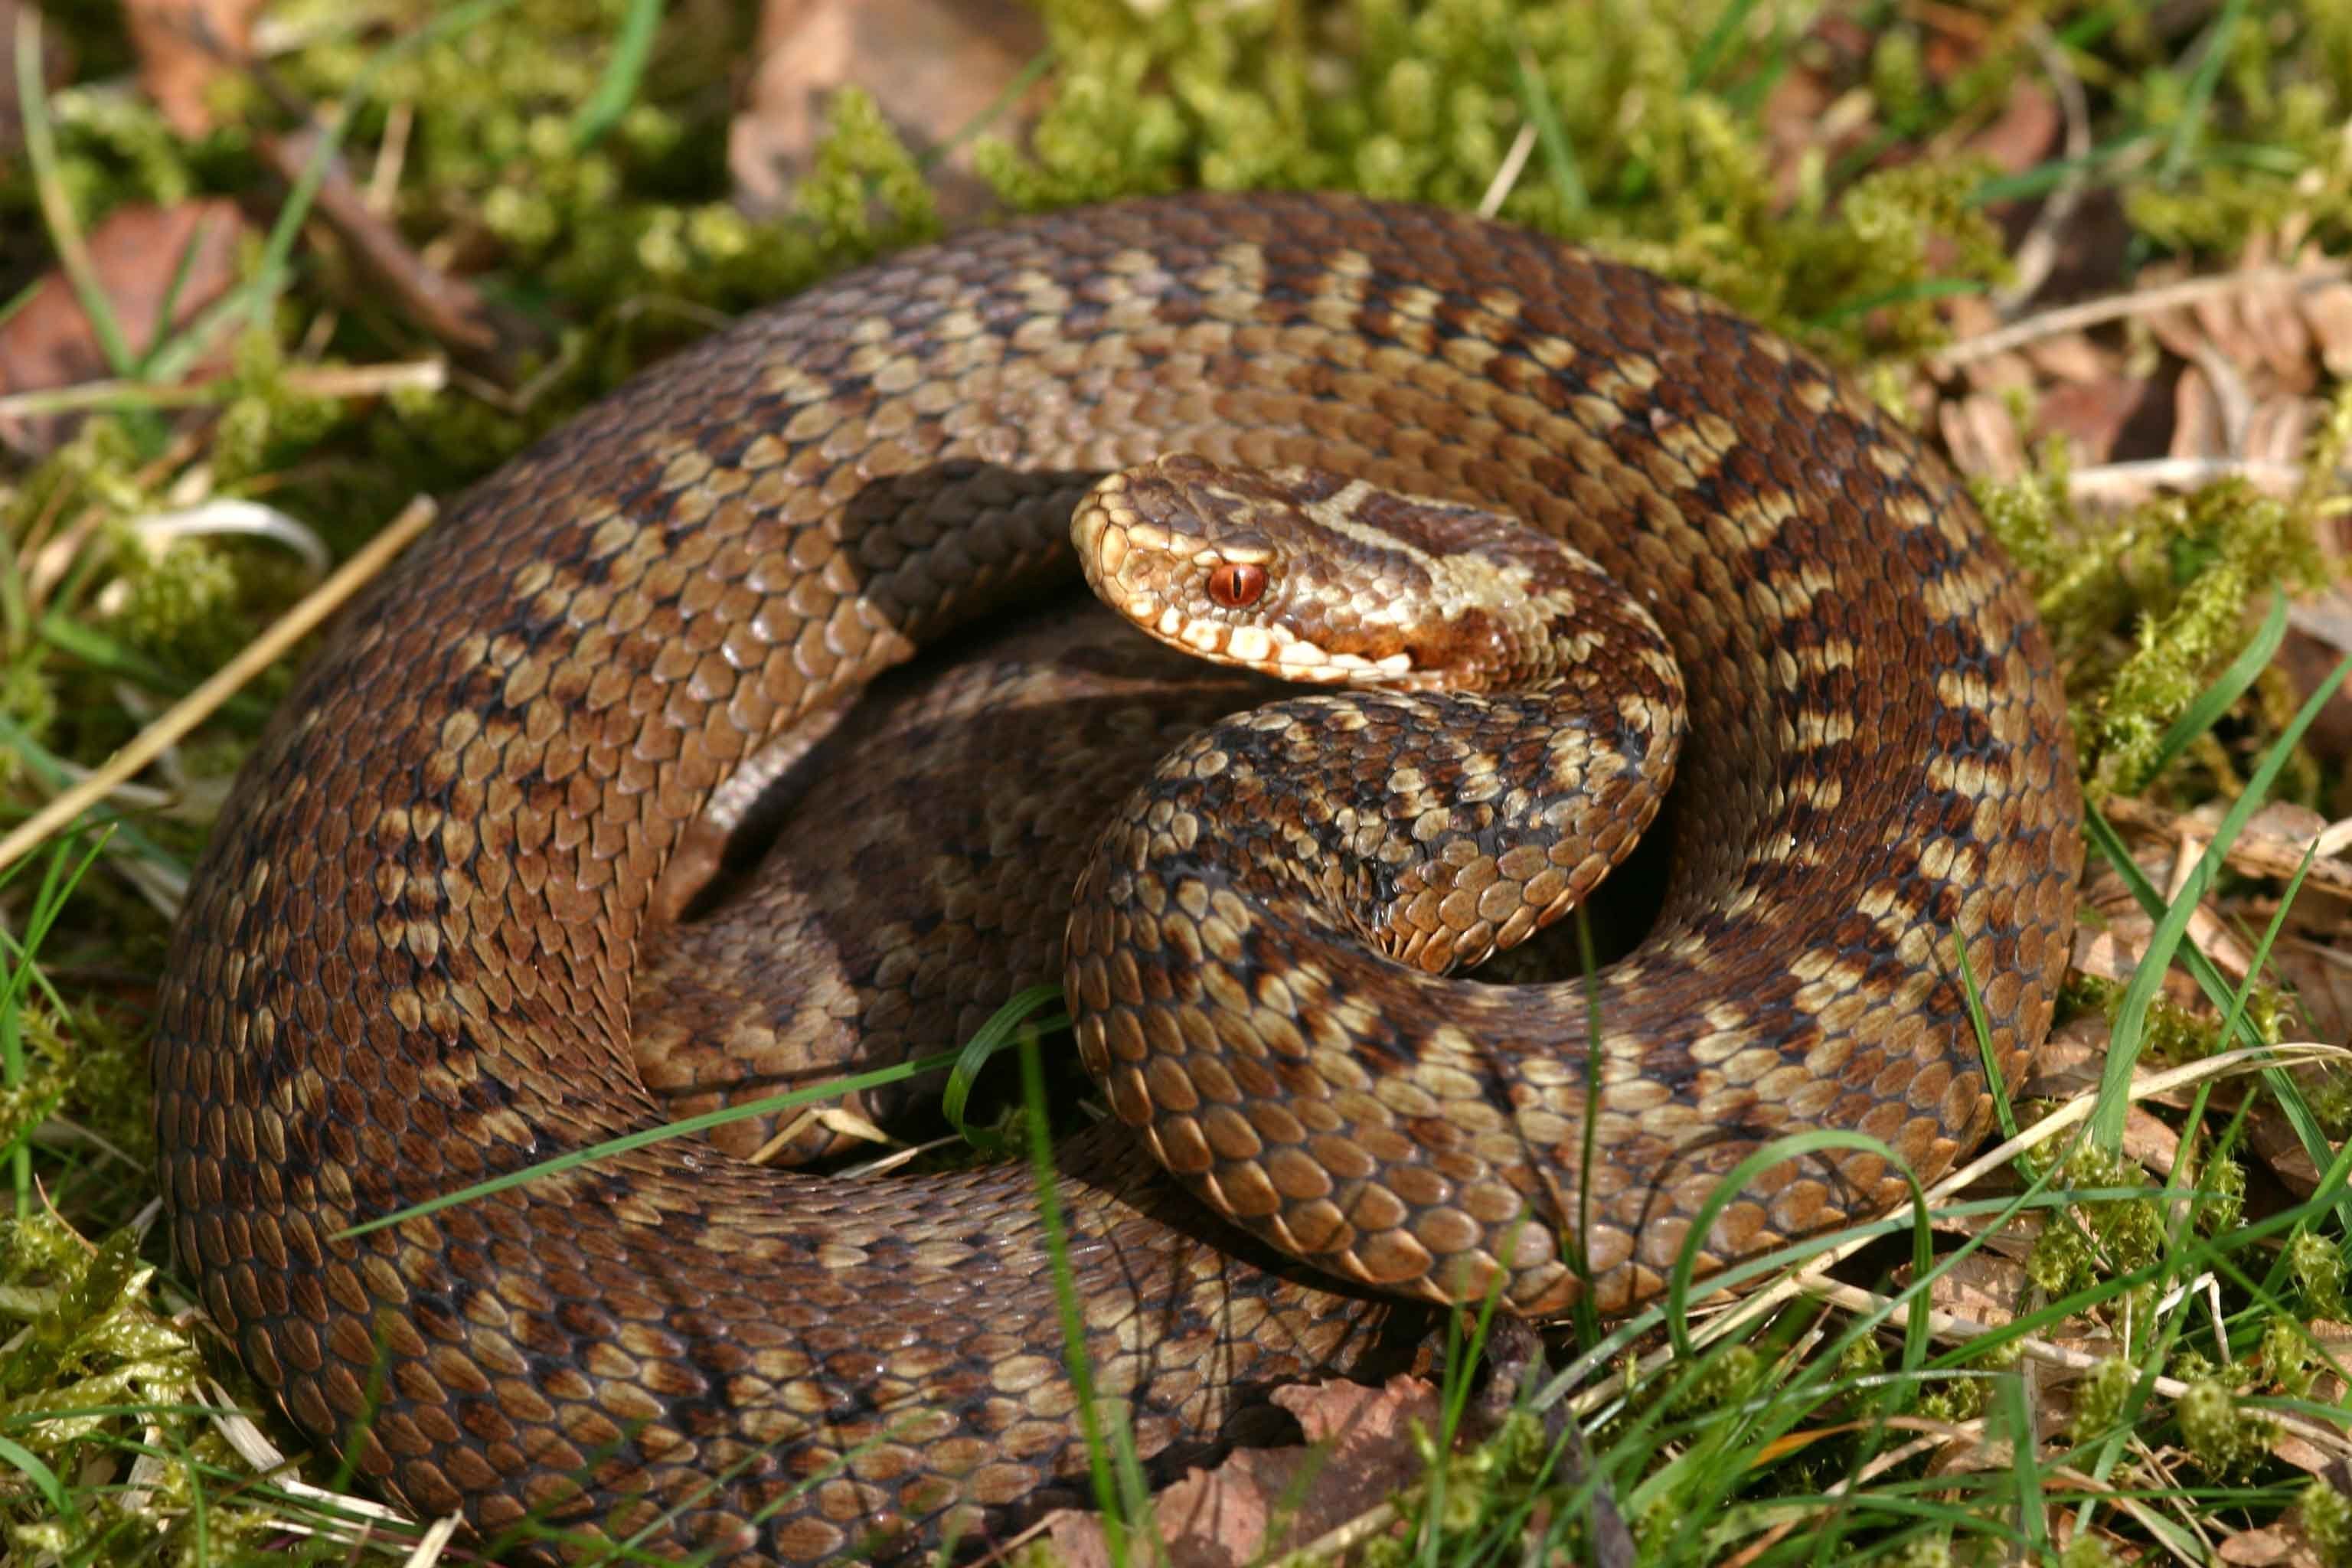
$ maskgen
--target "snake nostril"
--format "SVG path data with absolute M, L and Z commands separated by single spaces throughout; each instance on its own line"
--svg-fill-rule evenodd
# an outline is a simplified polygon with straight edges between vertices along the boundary
M 1214 568 L 1209 577 L 1207 585 L 1210 597 L 1219 605 L 1228 608 L 1245 608 L 1256 603 L 1265 593 L 1267 580 L 1264 567 L 1254 563 L 1226 563 Z

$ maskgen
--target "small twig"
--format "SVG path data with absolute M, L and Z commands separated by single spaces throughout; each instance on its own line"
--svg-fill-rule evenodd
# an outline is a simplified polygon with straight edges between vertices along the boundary
M 1492 218 L 1496 215 L 1517 184 L 1538 142 L 1538 132 L 1532 120 L 1523 121 L 1518 132 L 1482 196 L 1476 210 L 1480 217 Z
M 2352 276 L 2352 262 L 2332 261 L 2306 268 L 2263 267 L 2216 276 L 2189 279 L 2171 284 L 2099 298 L 2027 317 L 2006 327 L 1949 345 L 1930 357 L 1930 368 L 1939 374 L 1961 364 L 1997 355 L 2032 342 L 2095 325 L 2282 283 L 2304 292 Z
M 123 405 L 148 407 L 198 406 L 216 402 L 234 389 L 234 377 L 221 377 L 171 386 L 116 379 L 83 382 L 68 386 L 33 390 L 0 395 L 0 419 Z M 447 384 L 448 370 L 445 361 L 425 360 L 373 365 L 341 367 L 292 366 L 283 372 L 283 383 L 289 391 L 326 399 L 361 398 L 407 387 L 436 392 Z
M 2310 854 L 2306 884 L 2352 893 L 2352 867 L 2336 858 L 2352 842 L 2352 819 L 2346 819 L 2308 840 L 2291 840 L 2242 833 L 2224 856 L 2227 863 L 2238 870 L 2268 877 L 2291 877 L 2304 867 L 2306 848 Z M 2210 838 L 2211 827 L 2135 797 L 2118 795 L 2110 797 L 2102 808 L 2112 822 L 2167 837 L 2190 835 L 2200 846 Z
M 373 578 L 434 519 L 437 510 L 429 498 L 419 497 L 335 573 L 232 659 L 146 728 L 88 778 L 56 797 L 0 842 L 0 870 L 13 864 L 192 731 L 237 690 L 325 619 L 361 586 Z
M 471 283 L 429 266 L 390 223 L 371 206 L 344 163 L 320 132 L 307 128 L 262 140 L 259 150 L 292 187 L 323 157 L 324 163 L 313 191 L 311 215 L 334 233 L 362 272 L 393 294 L 412 320 L 457 356 L 501 383 L 511 381 L 520 359 L 543 356 L 554 346 L 551 339 L 520 315 L 495 305 Z
M 2166 458 L 2096 465 L 2069 475 L 2069 490 L 2078 497 L 2109 500 L 2134 500 L 2161 487 L 2187 488 L 2237 478 L 2270 493 L 2293 494 L 2307 478 L 2304 465 L 2281 460 L 2224 458 Z

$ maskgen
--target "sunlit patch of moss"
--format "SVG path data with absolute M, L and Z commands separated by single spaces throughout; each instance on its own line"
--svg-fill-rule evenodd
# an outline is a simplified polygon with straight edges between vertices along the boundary
M 2278 1433 L 2275 1421 L 2240 1404 L 2229 1386 L 2216 1376 L 2194 1380 L 2175 1404 L 2175 1415 L 2187 1447 L 2208 1474 L 2226 1479 L 2250 1473 L 2266 1456 Z
M 2074 1405 L 2068 1430 L 2077 1442 L 2088 1442 L 2118 1426 L 2123 1421 L 2129 1397 L 2137 1379 L 2137 1368 L 2122 1357 L 2108 1357 L 2100 1361 L 2074 1387 Z
M 86 222 L 96 222 L 115 206 L 134 203 L 168 206 L 197 195 L 203 183 L 201 167 L 212 155 L 239 140 L 232 134 L 193 145 L 180 141 L 144 96 L 100 87 L 68 87 L 52 94 L 48 101 L 58 158 L 57 183 Z M 0 210 L 16 208 L 29 215 L 38 211 L 29 170 L 21 160 L 0 160 Z
M 2094 525 L 2076 514 L 2067 491 L 2068 462 L 2063 447 L 2053 446 L 2032 477 L 2013 483 L 1979 485 L 1977 495 L 1997 536 L 2035 579 L 2039 605 L 2069 665 L 2071 707 L 2085 775 L 2095 794 L 2144 790 L 2166 731 L 2245 642 L 2248 609 L 2282 586 L 2315 585 L 2324 574 L 2313 536 L 2311 506 L 2277 500 L 2232 478 L 2185 497 L 2158 497 Z M 2132 626 L 2127 639 L 2110 635 L 2126 618 Z
M 1723 1347 L 1710 1354 L 1697 1375 L 1679 1395 L 1673 1407 L 1678 1414 L 1687 1414 L 1718 1408 L 1747 1397 L 1760 1381 L 1765 1363 L 1753 1347 L 1742 1344 Z
M 2281 1317 L 2268 1321 L 2254 1359 L 2270 1383 L 2289 1397 L 2301 1397 L 2309 1392 L 2315 1379 L 2313 1349 L 2306 1336 L 2294 1324 Z
M 79 1475 L 87 1460 L 101 1460 L 138 1435 L 137 1420 L 121 1415 L 121 1407 L 186 1402 L 194 1394 L 203 1368 L 188 1336 L 156 1315 L 146 1300 L 153 1268 L 140 1260 L 138 1233 L 127 1227 L 93 1249 L 55 1218 L 37 1214 L 0 1223 L 0 1274 L 12 1282 L 0 1291 L 0 1314 L 19 1321 L 8 1358 L 0 1358 L 0 1415 L 12 1439 L 63 1477 Z M 101 1506 L 121 1493 L 91 1489 L 82 1493 L 85 1507 Z
M 2238 1043 L 2236 1037 L 2222 1036 L 2223 1017 L 2159 995 L 2150 1000 L 2144 1017 L 2139 1052 L 2149 1062 L 2177 1064 L 2200 1059 Z M 2294 1016 L 2293 998 L 2275 985 L 2258 984 L 2250 988 L 2240 1018 L 2242 1025 L 2266 1044 L 2284 1039 L 2285 1026 Z M 2127 988 L 2124 982 L 2076 973 L 2067 981 L 2063 996 L 2070 1010 L 2076 1014 L 2095 1012 L 2111 1022 L 2117 1016 Z
M 1347 187 L 1383 196 L 1470 207 L 1486 194 L 1522 126 L 1555 119 L 1573 170 L 1538 153 L 1504 197 L 1499 215 L 1511 222 L 1577 238 L 1706 288 L 1750 313 L 1842 351 L 1907 352 L 1940 333 L 1924 294 L 1931 236 L 1958 242 L 1945 272 L 1990 280 L 2004 271 L 1999 236 L 1969 201 L 1983 172 L 1965 160 L 1937 159 L 1866 174 L 1832 200 L 1817 179 L 1787 212 L 1756 121 L 1750 59 L 1713 54 L 1727 9 L 1646 4 L 1502 5 L 1488 0 L 1359 0 L 1311 22 L 1292 6 L 1129 8 L 1108 0 L 1048 0 L 1044 8 L 1057 54 L 1057 95 L 1024 154 L 998 142 L 982 146 L 979 165 L 1013 205 L 1034 208 L 1160 189 L 1187 178 L 1213 186 Z
M 2352 1568 L 2352 1501 L 2324 1479 L 2314 1479 L 2302 1490 L 2297 1504 L 2304 1533 L 2326 1568 Z
M 1942 1379 L 1930 1384 L 1919 1398 L 1916 1414 L 1927 1420 L 1959 1423 L 1973 1420 L 1983 1414 L 1990 1403 L 1990 1383 L 1983 1377 Z
M 2060 1568 L 2114 1568 L 2119 1561 L 2105 1542 L 2097 1535 L 2083 1532 L 2076 1535 L 2060 1553 L 2057 1560 Z
M 2244 1164 L 2235 1158 L 2216 1157 L 2208 1160 L 2199 1173 L 2199 1186 L 2207 1195 L 2195 1211 L 2199 1230 L 2209 1236 L 2223 1235 L 2234 1229 L 2242 1219 L 2247 1183 Z
M 2286 1257 L 2289 1271 L 2299 1285 L 2315 1316 L 2339 1319 L 2347 1316 L 2343 1292 L 2347 1266 L 2336 1243 L 2315 1233 L 2305 1230 L 2296 1235 L 2287 1245 Z
M 211 464 L 215 485 L 227 491 L 285 465 L 322 441 L 348 415 L 345 404 L 302 392 L 287 381 L 284 346 L 268 331 L 253 331 L 240 335 L 224 403 L 212 430 Z
M 2025 1265 L 2030 1279 L 2053 1297 L 2088 1288 L 2101 1279 L 2147 1268 L 2161 1255 L 2167 1240 L 2160 1206 L 2152 1193 L 2146 1198 L 2105 1198 L 2078 1202 L 2071 1211 L 2074 1224 L 2050 1223 L 2038 1236 Z M 2146 1188 L 2146 1173 L 2125 1154 L 2085 1143 L 2070 1153 L 2059 1172 L 2058 1185 L 2073 1190 Z

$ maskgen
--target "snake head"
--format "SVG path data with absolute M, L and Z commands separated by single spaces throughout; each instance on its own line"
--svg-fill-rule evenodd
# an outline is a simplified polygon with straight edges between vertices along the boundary
M 1180 453 L 1119 471 L 1099 481 L 1073 513 L 1073 540 L 1090 586 L 1104 603 L 1154 638 L 1207 659 L 1305 683 L 1486 690 L 1553 672 L 1561 662 L 1551 624 L 1566 595 L 1602 580 L 1594 563 L 1512 518 L 1458 502 L 1415 496 L 1311 468 L 1242 466 Z

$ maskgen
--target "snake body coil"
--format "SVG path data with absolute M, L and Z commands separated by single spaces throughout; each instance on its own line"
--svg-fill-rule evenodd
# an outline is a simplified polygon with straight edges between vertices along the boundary
M 154 1049 L 158 1131 L 177 1247 L 213 1316 L 293 1417 L 423 1514 L 459 1510 L 491 1538 L 531 1515 L 579 1536 L 793 1563 L 982 1528 L 1084 1464 L 1048 1258 L 1026 1171 L 847 1183 L 761 1168 L 687 1141 L 658 1144 L 354 1238 L 349 1226 L 665 1119 L 633 1061 L 633 972 L 680 837 L 737 764 L 952 629 L 1067 576 L 1071 506 L 1097 477 L 1169 451 L 1329 470 L 1518 516 L 1595 558 L 1664 626 L 1690 696 L 1663 912 L 1639 949 L 1599 974 L 1595 1162 L 1585 1183 L 1587 987 L 1504 991 L 1226 938 L 1206 901 L 1139 959 L 1133 921 L 1085 903 L 1072 927 L 1072 993 L 1090 1056 L 1116 1058 L 1111 1100 L 1255 1228 L 1368 1280 L 1444 1294 L 1501 1267 L 1522 1309 L 1556 1310 L 1577 1288 L 1559 1243 L 1578 1240 L 1604 1310 L 1654 1294 L 1716 1182 L 1769 1139 L 1820 1125 L 1863 1130 L 1932 1177 L 1990 1117 L 1958 957 L 1980 984 L 1992 1057 L 2011 1082 L 2046 1030 L 2068 952 L 2080 814 L 2060 686 L 2030 604 L 1950 475 L 1814 362 L 1696 295 L 1536 237 L 1458 216 L 1349 199 L 1259 195 L 1178 198 L 1035 219 L 873 265 L 749 320 L 661 365 L 479 485 L 340 626 L 249 763 L 197 875 L 171 955 Z M 1265 1383 L 1353 1365 L 1377 1344 L 1384 1308 L 1238 1239 L 1113 1128 L 1064 1145 L 1060 1193 L 1095 1390 L 1152 1453 L 1205 1430 Z M 1754 1179 L 1698 1245 L 1707 1268 L 1892 1203 L 1903 1184 L 1877 1155 L 1839 1149 Z M 1181 1085 L 1122 1053 L 1149 1037 L 1198 1060 Z

